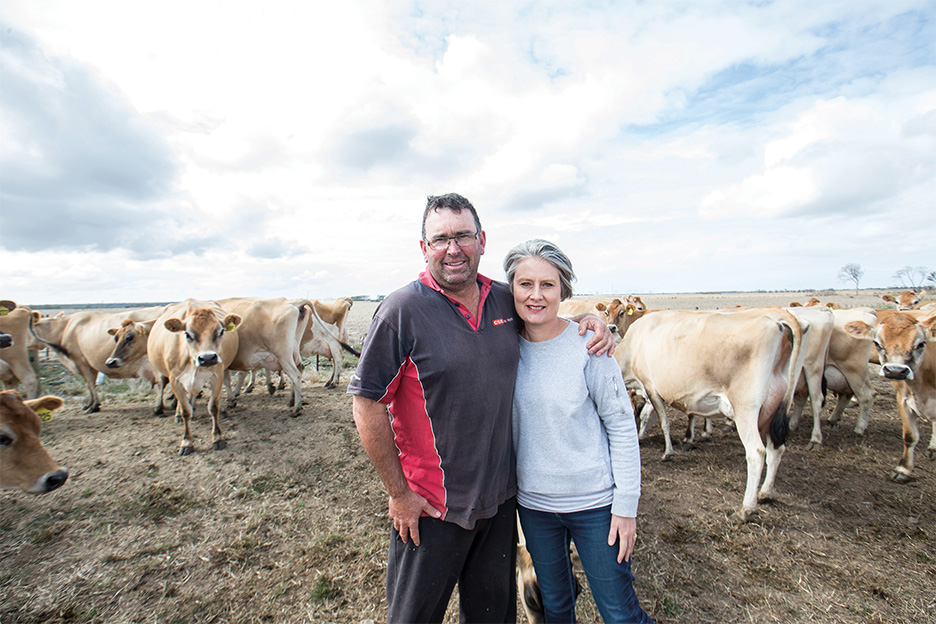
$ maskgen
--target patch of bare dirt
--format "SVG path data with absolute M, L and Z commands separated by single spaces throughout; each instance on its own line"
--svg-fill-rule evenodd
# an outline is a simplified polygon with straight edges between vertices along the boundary
M 105 394 L 100 414 L 79 413 L 84 396 L 78 391 L 44 428 L 43 439 L 55 458 L 69 466 L 72 475 L 62 489 L 43 496 L 0 491 L 0 623 L 270 623 L 382 621 L 385 617 L 384 580 L 388 528 L 385 492 L 358 439 L 344 390 L 325 390 L 311 363 L 304 376 L 304 413 L 296 419 L 289 417 L 286 392 L 269 397 L 261 387 L 242 398 L 221 424 L 229 445 L 223 451 L 210 451 L 210 428 L 203 401 L 193 421 L 196 453 L 178 457 L 181 428 L 173 419 L 152 416 L 152 395 L 146 388 Z M 761 506 L 751 522 L 735 527 L 727 517 L 740 506 L 746 472 L 742 445 L 736 434 L 716 431 L 712 440 L 662 463 L 662 434 L 649 435 L 642 443 L 643 486 L 634 567 L 638 594 L 647 611 L 661 624 L 776 622 L 924 623 L 936 621 L 936 465 L 921 452 L 929 438 L 929 423 L 923 424 L 914 482 L 898 486 L 886 478 L 903 450 L 892 385 L 875 379 L 876 400 L 866 435 L 853 434 L 857 409 L 849 408 L 839 426 L 823 426 L 824 448 L 806 452 L 811 422 L 807 416 L 791 436 L 778 473 L 776 502 Z M 352 310 L 352 341 L 362 336 L 374 306 L 358 302 Z M 46 392 L 60 393 L 61 368 L 46 362 Z M 600 621 L 586 592 L 578 605 L 580 622 Z M 674 439 L 687 420 L 673 413 Z M 458 621 L 454 606 L 447 621 Z

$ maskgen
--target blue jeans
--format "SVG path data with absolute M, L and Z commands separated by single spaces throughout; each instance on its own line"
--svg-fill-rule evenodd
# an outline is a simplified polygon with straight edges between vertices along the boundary
M 607 544 L 611 518 L 610 506 L 571 513 L 555 513 L 536 511 L 518 505 L 518 513 L 528 549 L 532 558 L 543 601 L 546 622 L 575 622 L 575 582 L 570 556 L 570 540 L 575 542 L 591 591 L 604 622 L 650 623 L 654 622 L 641 607 L 634 590 L 630 562 L 617 563 L 618 545 L 611 546 Z

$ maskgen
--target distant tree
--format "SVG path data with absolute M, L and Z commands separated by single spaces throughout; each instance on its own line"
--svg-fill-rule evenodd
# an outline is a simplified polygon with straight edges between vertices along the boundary
M 854 282 L 856 290 L 854 294 L 858 295 L 858 292 L 860 280 L 863 276 L 863 271 L 860 265 L 855 263 L 849 263 L 841 268 L 839 272 L 839 278 L 845 281 L 850 281 Z
M 921 290 L 925 281 L 927 281 L 932 273 L 927 267 L 919 266 L 916 267 L 906 266 L 894 273 L 894 278 L 900 280 L 902 286 L 917 291 Z
M 926 281 L 936 287 L 936 271 L 929 271 L 927 275 L 926 276 Z

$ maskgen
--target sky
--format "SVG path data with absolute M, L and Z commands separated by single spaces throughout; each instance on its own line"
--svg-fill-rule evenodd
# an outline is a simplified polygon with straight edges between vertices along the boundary
M 608 294 L 854 288 L 838 274 L 847 263 L 861 265 L 861 287 L 901 286 L 894 273 L 905 267 L 936 268 L 936 5 L 931 0 L 575 1 L 408 2 L 377 0 L 322 2 L 2 0 L 0 9 L 0 297 L 24 304 L 155 302 L 240 296 L 328 298 L 384 295 L 416 278 L 425 265 L 418 243 L 426 196 L 456 191 L 473 201 L 488 239 L 480 273 L 503 280 L 502 260 L 513 244 L 544 237 L 568 253 L 577 274 L 576 293 Z

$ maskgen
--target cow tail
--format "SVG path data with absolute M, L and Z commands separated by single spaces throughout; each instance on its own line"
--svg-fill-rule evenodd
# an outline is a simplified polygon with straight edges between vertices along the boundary
M 771 421 L 769 431 L 770 438 L 773 444 L 774 448 L 779 448 L 785 444 L 789 431 L 789 421 L 786 406 L 781 404 L 778 408 Z
M 343 349 L 357 357 L 361 357 L 361 353 L 359 352 L 349 345 L 343 342 L 339 341 L 339 343 Z
M 69 358 L 69 352 L 65 347 L 57 343 L 48 341 L 36 334 L 34 330 L 34 318 L 31 313 L 29 317 L 29 332 L 37 341 L 58 352 L 64 356 Z

